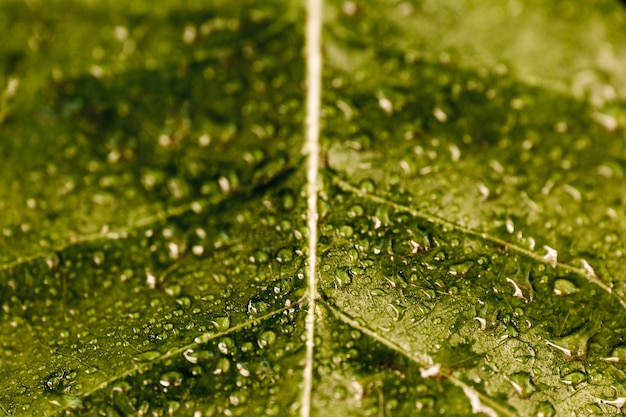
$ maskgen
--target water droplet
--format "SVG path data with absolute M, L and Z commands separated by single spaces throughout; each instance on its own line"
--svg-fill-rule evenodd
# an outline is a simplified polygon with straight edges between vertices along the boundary
M 605 361 L 621 363 L 626 363 L 626 345 L 620 345 L 616 347 L 615 347 L 612 352 L 610 356 L 611 357 L 603 358 Z
M 227 337 L 223 337 L 218 344 L 218 348 L 221 353 L 227 355 L 225 354 L 229 354 L 234 347 L 235 345 L 234 341 L 231 338 Z
M 258 337 L 257 342 L 260 348 L 267 348 L 269 347 L 275 342 L 276 338 L 276 334 L 272 331 L 268 330 L 261 333 Z
M 600 327 L 600 322 L 598 321 L 593 324 L 581 326 L 579 329 L 568 335 L 560 338 L 555 338 L 550 340 L 546 340 L 547 344 L 559 350 L 569 357 L 576 358 L 583 358 L 586 354 L 589 339 L 597 333 Z
M 334 283 L 336 289 L 343 289 L 348 285 L 352 283 L 352 277 L 348 268 L 343 267 L 339 267 L 335 269 Z
M 536 387 L 532 380 L 531 375 L 526 372 L 519 372 L 508 376 L 508 380 L 513 386 L 520 397 L 524 399 L 529 397 L 536 391 Z
M 588 415 L 592 416 L 596 415 L 600 415 L 604 414 L 601 408 L 598 404 L 594 403 L 589 403 L 585 406 L 586 410 L 589 414 Z
M 418 397 L 415 403 L 415 406 L 418 412 L 420 411 L 427 410 L 434 410 L 436 403 L 436 399 L 433 397 L 429 396 L 426 396 L 422 397 Z
M 222 358 L 217 362 L 215 370 L 213 373 L 217 375 L 229 373 L 227 372 L 230 370 L 231 364 L 228 358 Z
M 166 294 L 167 294 L 174 297 L 178 297 L 181 293 L 182 292 L 182 288 L 180 285 L 176 284 L 174 285 L 169 286 L 164 290 Z
M 149 351 L 143 352 L 137 355 L 133 358 L 135 361 L 142 362 L 149 362 L 154 360 L 160 357 L 161 353 L 159 351 L 155 350 L 151 350 Z
M 375 184 L 372 180 L 368 179 L 365 179 L 359 183 L 359 189 L 363 192 L 370 194 L 374 193 L 375 191 Z
M 340 227 L 339 231 L 339 235 L 342 237 L 349 238 L 353 236 L 354 232 L 353 228 L 351 226 L 347 225 L 344 225 Z
M 364 210 L 362 206 L 360 205 L 353 205 L 348 209 L 347 214 L 349 218 L 356 218 L 360 217 L 364 215 Z
M 50 269 L 53 269 L 57 267 L 60 263 L 60 259 L 57 253 L 51 253 L 53 254 L 48 254 L 45 258 L 45 262 Z
M 50 403 L 60 407 L 72 409 L 79 408 L 82 404 L 80 397 L 71 395 L 67 395 L 63 394 L 54 398 L 50 400 Z
M 570 295 L 575 293 L 579 291 L 579 288 L 575 284 L 568 280 L 564 279 L 557 279 L 554 284 L 554 288 L 553 291 L 555 295 Z
M 554 407 L 551 403 L 547 401 L 544 401 L 539 403 L 537 409 L 536 414 L 535 412 L 536 417 L 553 417 L 556 415 L 556 411 Z
M 466 261 L 461 263 L 450 265 L 449 269 L 449 273 L 456 276 L 459 275 L 464 276 L 473 265 L 475 263 L 472 261 Z
M 389 305 L 393 312 L 395 321 L 399 321 L 402 320 L 407 309 L 405 306 L 403 306 L 397 302 L 393 302 L 395 303 L 390 303 Z
M 48 391 L 58 393 L 66 392 L 70 391 L 74 381 L 77 375 L 77 371 L 62 369 L 49 374 L 44 380 L 44 388 Z
M 334 387 L 332 395 L 334 400 L 345 400 L 347 396 L 348 392 L 345 386 L 341 385 L 338 385 Z
M 433 115 L 439 122 L 444 123 L 447 121 L 448 117 L 448 115 L 441 109 L 437 107 L 433 111 Z
M 280 263 L 284 263 L 289 262 L 292 260 L 293 256 L 293 251 L 290 249 L 286 248 L 283 248 L 279 249 L 276 255 L 276 260 Z
M 226 316 L 227 317 L 221 317 L 217 318 L 211 322 L 214 326 L 218 332 L 223 332 L 229 329 L 230 327 L 230 317 Z
M 525 364 L 526 363 L 531 359 L 535 357 L 535 352 L 532 348 L 528 347 L 521 347 L 519 348 L 518 348 L 513 352 L 515 360 Z
M 287 190 L 280 195 L 280 205 L 282 209 L 288 212 L 292 210 L 295 207 L 296 199 L 294 195 L 291 191 Z
M 209 360 L 214 356 L 211 351 L 201 350 L 188 349 L 182 354 L 190 363 L 195 364 L 205 362 Z
M 176 371 L 170 371 L 161 375 L 159 380 L 159 384 L 164 387 L 169 387 L 178 386 L 182 384 L 183 380 L 183 376 L 180 372 Z
M 565 384 L 574 386 L 574 387 L 579 384 L 586 381 L 587 377 L 585 373 L 581 371 L 574 371 L 569 373 L 562 377 L 561 382 L 565 383 Z

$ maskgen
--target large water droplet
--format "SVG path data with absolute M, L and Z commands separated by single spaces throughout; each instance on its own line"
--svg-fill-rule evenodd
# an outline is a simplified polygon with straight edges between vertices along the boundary
M 71 388 L 73 383 L 77 376 L 77 372 L 72 370 L 61 369 L 50 374 L 44 379 L 44 388 L 48 391 L 56 393 L 68 392 Z
M 592 324 L 583 326 L 569 335 L 563 337 L 551 339 L 546 341 L 547 344 L 559 350 L 569 357 L 574 358 L 581 358 L 586 356 L 589 339 L 597 333 L 600 327 L 600 323 L 599 321 Z
M 556 415 L 556 411 L 554 407 L 551 403 L 547 401 L 544 401 L 539 403 L 537 409 L 536 414 L 535 412 L 536 417 L 553 417 Z
M 626 346 L 624 345 L 620 345 L 616 347 L 615 347 L 612 352 L 610 356 L 611 357 L 603 358 L 605 361 L 621 363 L 626 363 Z
M 260 348 L 267 348 L 269 347 L 275 342 L 276 338 L 276 334 L 272 331 L 268 330 L 261 333 L 258 337 L 257 342 Z
M 211 351 L 201 350 L 188 349 L 182 354 L 190 363 L 195 364 L 205 362 L 209 360 L 214 356 Z
M 147 351 L 140 353 L 133 358 L 135 361 L 142 362 L 149 362 L 154 360 L 160 357 L 161 355 L 160 351 L 154 350 L 149 350 L 151 351 Z
M 210 322 L 213 324 L 217 331 L 222 332 L 223 332 L 229 329 L 230 325 L 230 317 L 226 316 L 227 317 L 221 317 L 217 318 Z
M 555 295 L 570 295 L 578 292 L 579 288 L 575 284 L 568 280 L 564 279 L 557 279 L 554 284 L 554 287 L 553 291 Z
M 343 289 L 348 285 L 352 283 L 352 277 L 350 272 L 347 268 L 343 267 L 339 267 L 335 269 L 334 283 L 336 289 Z
M 565 375 L 561 378 L 561 382 L 565 383 L 565 384 L 574 386 L 574 387 L 581 383 L 586 381 L 587 377 L 587 376 L 584 372 L 580 371 L 574 371 Z
M 217 362 L 215 370 L 213 373 L 217 375 L 226 374 L 230 370 L 231 364 L 231 363 L 228 358 L 222 358 Z

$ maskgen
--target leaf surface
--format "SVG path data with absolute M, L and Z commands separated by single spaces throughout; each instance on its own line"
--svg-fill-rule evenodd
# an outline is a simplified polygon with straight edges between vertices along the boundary
M 325 13 L 321 157 L 318 230 L 312 415 L 484 415 L 492 416 L 615 415 L 625 403 L 626 277 L 624 273 L 624 124 L 623 33 L 613 31 L 626 16 L 615 2 L 547 5 L 530 2 L 479 7 L 467 2 L 445 7 L 423 2 L 328 2 Z M 0 7 L 15 36 L 0 47 L 5 92 L 0 106 L 0 154 L 2 158 L 0 266 L 0 408 L 6 415 L 302 415 L 301 401 L 306 355 L 307 193 L 303 151 L 304 9 L 286 2 L 152 4 L 139 1 L 126 6 L 112 2 L 59 2 L 52 7 L 10 1 Z M 550 46 L 523 39 L 550 35 L 553 18 L 563 30 Z M 605 61 L 595 47 L 612 52 L 613 60 Z M 533 56 L 564 50 L 544 61 Z M 586 37 L 584 25 L 597 28 Z

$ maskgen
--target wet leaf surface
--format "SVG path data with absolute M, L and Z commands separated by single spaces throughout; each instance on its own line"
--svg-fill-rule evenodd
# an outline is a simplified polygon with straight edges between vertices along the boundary
M 626 233 L 624 171 L 626 154 L 623 63 L 625 34 L 614 30 L 626 17 L 618 2 L 559 2 L 553 8 L 533 1 L 486 6 L 383 2 L 330 2 L 326 5 L 319 210 L 318 275 L 312 415 L 408 416 L 413 415 L 504 416 L 617 415 L 626 401 L 626 282 L 623 237 Z M 14 416 L 75 415 L 299 415 L 305 358 L 306 268 L 306 180 L 302 150 L 304 98 L 303 9 L 287 2 L 187 4 L 135 2 L 127 6 L 112 2 L 3 3 L 0 15 L 15 36 L 0 46 L 2 97 L 0 104 L 0 210 L 0 411 Z M 564 30 L 547 45 L 522 39 L 529 33 L 548 39 L 551 21 Z M 532 56 L 564 51 L 544 61 Z M 509 26 L 497 43 L 487 39 Z

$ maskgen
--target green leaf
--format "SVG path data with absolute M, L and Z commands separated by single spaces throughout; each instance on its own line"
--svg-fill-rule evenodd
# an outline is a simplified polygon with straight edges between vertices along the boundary
M 0 210 L 0 413 L 18 416 L 79 415 L 367 415 L 384 416 L 484 414 L 490 416 L 617 415 L 626 401 L 626 303 L 624 190 L 626 98 L 624 10 L 614 1 L 576 2 L 461 2 L 446 6 L 425 2 L 327 2 L 325 12 L 322 126 L 314 338 L 307 341 L 307 184 L 303 151 L 305 93 L 304 8 L 291 2 L 150 2 L 4 2 L 0 19 L 12 36 L 0 45 L 0 157 Z M 301 400 L 306 366 L 314 367 L 311 411 Z M 314 363 L 307 363 L 306 346 L 314 343 Z

